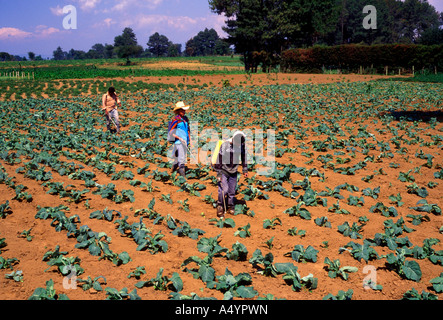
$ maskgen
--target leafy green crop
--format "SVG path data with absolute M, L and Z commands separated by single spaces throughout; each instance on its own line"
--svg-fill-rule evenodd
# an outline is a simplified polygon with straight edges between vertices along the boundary
M 39 288 L 35 289 L 34 293 L 27 299 L 30 300 L 69 300 L 69 298 L 64 294 L 57 294 L 54 288 L 54 283 L 52 279 L 46 282 L 46 288 Z
M 146 281 L 140 281 L 135 284 L 136 287 L 140 289 L 146 287 L 153 286 L 155 290 L 165 291 L 169 288 L 176 292 L 180 292 L 183 288 L 183 282 L 178 273 L 176 272 L 173 273 L 172 277 L 164 276 L 163 273 L 164 269 L 160 268 L 159 272 L 158 272 L 156 277 Z
M 397 249 L 395 253 L 390 253 L 386 256 L 387 262 L 387 266 L 392 270 L 393 270 L 402 277 L 416 282 L 420 281 L 422 276 L 422 272 L 419 265 L 416 261 L 410 260 L 405 260 L 405 250 L 401 249 Z
M 430 280 L 431 285 L 432 283 L 432 288 L 438 293 L 442 293 L 443 291 L 443 272 L 442 272 L 439 277 L 434 278 Z
M 327 256 L 324 261 L 326 265 L 326 269 L 328 272 L 328 276 L 331 278 L 335 278 L 339 275 L 343 280 L 347 280 L 348 279 L 348 275 L 349 273 L 353 273 L 358 271 L 358 267 L 346 266 L 340 267 L 340 261 L 337 259 L 333 261 L 331 261 Z
M 129 293 L 127 288 L 123 288 L 122 290 L 118 290 L 114 288 L 107 287 L 105 290 L 107 296 L 106 300 L 141 300 L 140 296 L 138 296 L 137 291 L 136 289 Z
M 298 262 L 314 262 L 314 264 L 317 260 L 317 255 L 319 251 L 310 245 L 305 249 L 304 249 L 303 245 L 296 245 L 293 250 L 293 251 L 286 253 L 285 256 L 289 256 L 289 254 L 292 258 L 292 259 Z
M 356 260 L 361 261 L 362 259 L 366 262 L 367 262 L 371 260 L 378 259 L 380 258 L 378 254 L 375 250 L 375 249 L 371 247 L 371 243 L 365 239 L 363 242 L 363 245 L 353 242 L 352 241 L 347 244 L 343 247 L 339 249 L 340 254 L 341 253 L 345 251 L 348 251 Z
M 312 290 L 316 289 L 318 285 L 318 279 L 311 274 L 307 276 L 302 278 L 297 271 L 299 269 L 291 263 L 276 263 L 275 266 L 276 271 L 281 274 L 284 272 L 283 279 L 287 284 L 292 286 L 292 291 L 299 291 L 303 288 L 307 289 Z
M 252 278 L 249 274 L 245 273 L 241 273 L 236 276 L 234 276 L 230 270 L 227 267 L 224 275 L 218 276 L 217 275 L 216 280 L 207 282 L 207 288 L 218 290 L 224 294 L 223 300 L 231 300 L 236 297 L 251 299 L 257 296 L 258 292 L 254 288 L 249 286 L 252 282 Z
M 353 292 L 353 291 L 354 290 L 350 289 L 346 292 L 342 290 L 339 290 L 338 294 L 334 296 L 334 295 L 330 293 L 324 297 L 323 296 L 323 300 L 352 300 Z
M 423 290 L 421 294 L 414 288 L 410 289 L 412 290 L 409 290 L 404 294 L 402 299 L 405 300 L 438 300 L 438 297 L 435 295 L 431 293 L 427 292 Z

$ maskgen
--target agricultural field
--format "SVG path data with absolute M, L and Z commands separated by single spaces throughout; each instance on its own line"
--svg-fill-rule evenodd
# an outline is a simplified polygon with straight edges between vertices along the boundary
M 67 79 L 0 80 L 0 287 L 0 300 L 43 299 L 47 298 L 81 300 L 128 299 L 158 300 L 179 299 L 276 299 L 299 300 L 343 299 L 362 300 L 443 299 L 443 285 L 443 187 L 443 83 L 386 80 L 382 76 L 274 74 L 207 73 L 178 75 L 171 69 L 156 70 L 168 74 L 104 77 L 92 79 L 73 76 Z M 217 220 L 214 205 L 217 194 L 216 175 L 207 162 L 187 165 L 187 181 L 172 173 L 168 157 L 167 127 L 173 105 L 180 99 L 191 105 L 190 120 L 198 122 L 198 130 L 213 129 L 221 135 L 222 129 L 262 129 L 275 131 L 275 171 L 267 176 L 257 174 L 262 158 L 251 153 L 250 176 L 239 180 L 235 213 Z M 110 84 L 115 86 L 123 103 L 120 113 L 123 129 L 119 136 L 108 133 L 99 106 L 101 96 Z M 200 151 L 210 151 L 214 144 L 202 138 L 193 146 Z M 266 136 L 262 145 L 252 141 L 265 155 L 270 143 L 270 136 Z

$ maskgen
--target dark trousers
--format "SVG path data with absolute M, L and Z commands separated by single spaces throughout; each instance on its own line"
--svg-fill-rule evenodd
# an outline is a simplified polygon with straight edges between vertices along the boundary
M 221 206 L 227 210 L 229 208 L 233 208 L 234 206 L 234 199 L 236 191 L 237 183 L 237 175 L 232 176 L 228 176 L 224 174 L 220 174 L 221 178 L 221 181 L 219 182 L 218 195 L 218 201 L 216 205 Z M 225 196 L 227 198 L 227 202 L 225 198 Z

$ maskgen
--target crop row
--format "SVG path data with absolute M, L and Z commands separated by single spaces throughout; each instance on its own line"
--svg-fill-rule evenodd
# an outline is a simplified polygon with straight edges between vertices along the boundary
M 55 231 L 76 239 L 75 249 L 87 249 L 92 256 L 111 261 L 120 268 L 133 267 L 139 253 L 146 251 L 157 257 L 176 251 L 174 237 L 185 238 L 190 247 L 189 256 L 177 258 L 180 268 L 173 273 L 157 266 L 157 275 L 134 284 L 139 293 L 145 286 L 169 292 L 172 298 L 199 298 L 187 290 L 187 274 L 209 289 L 221 292 L 223 298 L 256 298 L 265 293 L 262 281 L 272 289 L 279 276 L 294 292 L 316 292 L 332 278 L 348 282 L 353 273 L 369 263 L 384 267 L 401 279 L 426 286 L 439 281 L 439 273 L 420 266 L 436 265 L 435 271 L 442 265 L 441 235 L 441 183 L 443 172 L 440 153 L 443 145 L 442 127 L 435 119 L 426 122 L 404 118 L 396 119 L 390 110 L 441 109 L 441 96 L 432 92 L 436 85 L 422 85 L 383 83 L 363 83 L 320 86 L 285 86 L 257 88 L 226 88 L 124 95 L 121 113 L 125 129 L 119 137 L 103 132 L 103 119 L 96 107 L 97 100 L 88 97 L 2 102 L 0 122 L 1 140 L 2 182 L 16 197 L 2 200 L 4 220 L 15 214 L 13 202 L 38 201 L 40 191 L 66 201 L 68 206 L 40 206 L 34 219 L 43 220 L 50 219 Z M 258 159 L 252 155 L 251 176 L 238 184 L 238 197 L 244 201 L 235 206 L 235 215 L 224 220 L 207 217 L 204 213 L 213 210 L 216 182 L 208 164 L 189 167 L 187 181 L 170 172 L 171 165 L 166 162 L 167 144 L 165 139 L 170 107 L 177 99 L 184 99 L 194 107 L 189 117 L 199 122 L 201 128 L 236 128 L 238 117 L 245 119 L 245 127 L 276 130 L 276 170 L 268 177 L 256 175 Z M 107 236 L 116 231 L 136 248 L 117 253 L 111 249 L 118 238 Z M 137 291 L 109 289 L 108 296 L 124 298 L 137 298 Z M 101 221 L 106 233 L 82 225 L 85 219 Z M 66 261 L 59 256 L 52 259 L 54 265 L 79 265 L 79 260 Z M 69 204 L 77 205 L 77 215 L 67 216 Z M 376 292 L 388 290 L 385 286 L 371 285 Z M 202 140 L 197 147 L 210 149 L 208 142 Z M 25 185 L 38 185 L 34 195 Z M 149 206 L 139 210 L 147 195 Z M 323 263 L 325 272 L 311 266 Z M 439 294 L 440 286 L 434 285 L 432 290 Z M 342 292 L 342 298 L 349 298 L 351 293 Z M 222 271 L 217 267 L 220 263 L 225 266 Z

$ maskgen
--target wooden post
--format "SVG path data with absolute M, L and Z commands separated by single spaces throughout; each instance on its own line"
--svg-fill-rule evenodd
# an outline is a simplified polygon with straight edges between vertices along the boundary
M 414 75 L 415 77 L 415 66 L 412 66 L 413 77 Z

